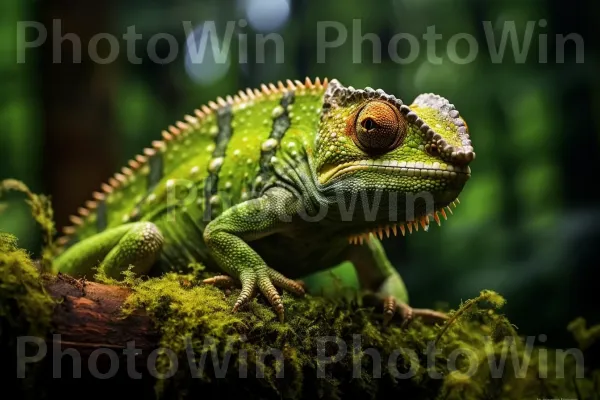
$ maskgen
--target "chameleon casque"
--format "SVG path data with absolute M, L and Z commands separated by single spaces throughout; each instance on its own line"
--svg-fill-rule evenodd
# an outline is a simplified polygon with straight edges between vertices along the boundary
M 470 176 L 469 164 L 475 156 L 465 121 L 449 101 L 435 94 L 421 94 L 409 105 L 379 89 L 344 87 L 338 80 L 307 80 L 265 85 L 210 102 L 162 132 L 163 140 L 156 141 L 112 178 L 71 219 L 73 226 L 66 227 L 59 241 L 62 250 L 55 260 L 55 270 L 77 276 L 90 275 L 97 266 L 108 276 L 118 279 L 130 266 L 135 273 L 149 275 L 154 271 L 184 270 L 192 263 L 201 262 L 211 271 L 226 273 L 206 280 L 209 284 L 242 284 L 233 312 L 262 292 L 282 321 L 284 309 L 279 288 L 301 296 L 310 289 L 299 280 L 309 274 L 328 269 L 348 260 L 354 265 L 361 287 L 373 293 L 382 302 L 385 321 L 399 314 L 406 322 L 416 316 L 444 318 L 443 313 L 409 307 L 406 286 L 386 256 L 379 239 L 429 227 L 430 217 L 439 224 L 440 213 L 444 219 Z

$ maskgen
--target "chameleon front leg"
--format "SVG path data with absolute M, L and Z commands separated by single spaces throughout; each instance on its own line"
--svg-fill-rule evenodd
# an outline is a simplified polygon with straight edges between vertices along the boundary
M 204 240 L 214 259 L 225 272 L 240 280 L 242 288 L 241 292 L 233 308 L 235 312 L 259 291 L 266 297 L 282 321 L 284 314 L 284 309 L 282 301 L 276 286 L 298 295 L 304 295 L 304 289 L 301 284 L 286 277 L 272 268 L 268 267 L 258 253 L 249 246 L 247 242 L 261 238 L 283 229 L 285 225 L 284 218 L 292 215 L 298 211 L 298 204 L 296 198 L 288 191 L 282 188 L 274 188 L 269 190 L 261 197 L 244 202 L 229 208 L 207 225 L 204 232 Z M 218 284 L 228 279 L 224 277 L 219 276 L 205 280 L 206 283 Z
M 151 222 L 137 222 L 122 225 L 105 231 L 85 239 L 75 244 L 59 255 L 53 262 L 53 267 L 56 272 L 60 272 L 75 276 L 81 276 L 92 273 L 93 268 L 98 267 L 106 276 L 117 279 L 121 278 L 121 273 L 133 265 L 133 272 L 140 274 L 146 274 L 160 253 L 164 240 L 160 230 Z
M 362 289 L 374 293 L 377 300 L 383 303 L 384 324 L 388 324 L 397 312 L 401 315 L 405 327 L 413 318 L 418 317 L 433 321 L 442 321 L 448 319 L 445 314 L 429 309 L 417 309 L 408 305 L 408 293 L 402 279 L 387 257 L 380 241 L 373 236 L 362 246 L 350 245 L 345 252 L 345 257 L 353 263 Z

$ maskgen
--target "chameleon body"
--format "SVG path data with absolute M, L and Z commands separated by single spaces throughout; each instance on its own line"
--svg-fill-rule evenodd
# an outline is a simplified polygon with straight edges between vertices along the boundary
M 434 311 L 411 309 L 403 280 L 388 260 L 379 239 L 429 227 L 430 217 L 436 222 L 455 201 L 470 176 L 469 164 L 475 157 L 465 122 L 451 103 L 436 94 L 421 94 L 409 105 L 381 90 L 345 88 L 338 80 L 308 80 L 265 85 L 211 102 L 162 132 L 163 139 L 154 143 L 112 178 L 71 219 L 74 225 L 66 228 L 60 242 L 63 249 L 54 262 L 56 270 L 74 275 L 90 275 L 97 266 L 109 277 L 119 278 L 131 265 L 135 273 L 146 274 L 166 268 L 183 271 L 190 263 L 201 262 L 211 271 L 225 273 L 208 279 L 206 283 L 239 283 L 242 289 L 233 309 L 238 309 L 259 293 L 266 297 L 282 320 L 284 311 L 279 288 L 302 296 L 308 288 L 297 279 L 348 261 L 354 265 L 361 287 L 376 294 L 382 300 L 387 318 L 399 312 L 407 321 L 415 315 L 438 316 Z

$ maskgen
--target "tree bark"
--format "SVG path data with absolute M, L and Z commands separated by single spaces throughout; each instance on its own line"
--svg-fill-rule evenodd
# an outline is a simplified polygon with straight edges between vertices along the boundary
M 136 310 L 125 317 L 121 308 L 131 291 L 127 288 L 86 281 L 59 274 L 57 278 L 44 279 L 45 290 L 55 299 L 59 301 L 53 311 L 51 333 L 40 343 L 36 343 L 33 338 L 21 338 L 23 345 L 2 350 L 10 353 L 3 363 L 8 370 L 1 375 L 11 377 L 15 391 L 22 393 L 18 398 L 59 398 L 63 399 L 100 398 L 105 400 L 115 396 L 132 395 L 153 398 L 156 380 L 148 371 L 148 356 L 159 347 L 160 336 L 151 319 L 144 310 Z M 27 369 L 24 379 L 17 377 L 15 365 L 19 365 L 19 347 L 23 348 L 25 356 L 30 357 L 26 364 L 34 369 Z M 31 359 L 37 355 L 44 355 L 39 360 Z M 129 354 L 125 351 L 129 342 Z
M 97 348 L 107 348 L 114 349 L 120 352 L 126 348 L 127 342 L 134 341 L 137 349 L 148 350 L 157 345 L 159 336 L 154 328 L 150 319 L 142 310 L 137 310 L 124 319 L 121 309 L 130 292 L 127 288 L 80 280 L 62 274 L 45 287 L 51 296 L 62 301 L 54 310 L 53 321 L 55 335 L 61 335 L 52 341 L 64 347 L 72 348 L 87 356 Z

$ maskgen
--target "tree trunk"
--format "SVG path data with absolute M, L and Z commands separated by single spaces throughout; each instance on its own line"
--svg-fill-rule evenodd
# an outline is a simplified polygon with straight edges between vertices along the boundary
M 77 2 L 62 0 L 39 1 L 38 18 L 47 30 L 48 40 L 37 50 L 41 100 L 44 149 L 43 162 L 43 180 L 46 186 L 42 191 L 52 196 L 56 222 L 59 229 L 70 224 L 68 217 L 88 200 L 93 192 L 115 172 L 116 158 L 114 139 L 116 135 L 113 106 L 116 86 L 117 62 L 101 64 L 95 60 L 107 57 L 110 51 L 105 40 L 100 40 L 95 48 L 89 51 L 90 40 L 99 33 L 111 32 L 111 15 L 112 1 L 92 2 Z

